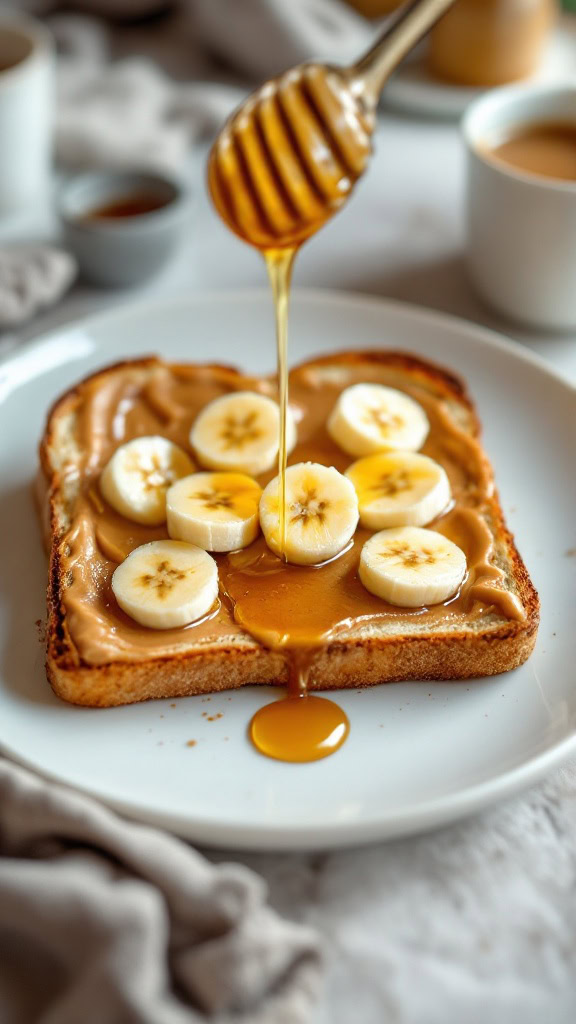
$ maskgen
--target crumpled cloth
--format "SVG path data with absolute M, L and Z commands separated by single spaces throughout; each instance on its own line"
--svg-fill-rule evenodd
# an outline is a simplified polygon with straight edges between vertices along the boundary
M 72 284 L 77 272 L 76 261 L 72 255 L 55 247 L 40 245 L 13 245 L 0 248 L 0 330 L 23 323 L 42 309 L 56 303 Z
M 45 781 L 21 767 L 0 758 L 0 1021 L 5 1024 L 195 1024 L 209 1020 L 224 1024 L 301 1024 L 311 1021 L 322 975 L 315 931 L 280 918 L 266 905 L 264 883 L 247 868 L 232 864 L 213 865 L 185 844 L 156 830 L 124 821 L 87 797 Z
M 50 25 L 58 41 L 60 53 L 57 70 L 57 103 L 55 133 L 55 150 L 58 164 L 66 169 L 118 169 L 138 167 L 178 172 L 184 162 L 192 144 L 207 133 L 215 132 L 239 101 L 239 92 L 204 83 L 180 83 L 168 76 L 153 60 L 138 55 L 112 61 L 107 31 L 97 21 L 80 16 L 64 15 L 51 19 Z

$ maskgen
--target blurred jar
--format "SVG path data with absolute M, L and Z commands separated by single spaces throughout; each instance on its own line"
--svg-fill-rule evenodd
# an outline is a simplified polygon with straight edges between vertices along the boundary
M 348 4 L 353 7 L 366 17 L 371 18 L 378 18 L 388 13 L 401 6 L 404 0 L 347 0 Z
M 553 24 L 556 7 L 556 0 L 457 0 L 429 34 L 429 67 L 433 74 L 456 83 L 471 86 L 493 86 L 523 78 L 533 73 L 539 62 Z

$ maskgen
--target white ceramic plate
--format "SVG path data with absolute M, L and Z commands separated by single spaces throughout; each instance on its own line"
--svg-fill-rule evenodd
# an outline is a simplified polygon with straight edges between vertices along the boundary
M 45 413 L 53 398 L 89 371 L 124 357 L 157 352 L 168 358 L 235 362 L 256 373 L 274 369 L 274 346 L 270 298 L 265 291 L 206 295 L 185 301 L 128 308 L 53 333 L 0 366 L 0 535 L 3 549 L 0 579 L 0 741 L 5 751 L 42 772 L 92 793 L 134 817 L 166 827 L 198 841 L 232 847 L 285 848 L 341 846 L 425 829 L 467 814 L 530 783 L 576 748 L 576 632 L 574 625 L 576 570 L 574 523 L 575 396 L 570 387 L 519 346 L 463 321 L 389 302 L 330 293 L 299 292 L 295 296 L 291 332 L 291 361 L 335 349 L 390 346 L 420 353 L 465 375 L 477 400 L 504 507 L 542 598 L 542 622 L 537 650 L 527 666 L 505 676 L 470 682 L 398 684 L 338 694 L 352 724 L 349 740 L 334 757 L 304 766 L 263 759 L 247 743 L 246 728 L 253 711 L 269 699 L 269 692 L 256 687 L 204 699 L 197 697 L 102 710 L 76 708 L 56 700 L 46 682 L 36 621 L 44 615 L 45 566 L 30 490 Z M 223 716 L 210 722 L 202 712 Z
M 482 88 L 476 88 L 453 85 L 435 78 L 427 70 L 424 48 L 420 47 L 400 67 L 387 84 L 383 98 L 388 107 L 405 112 L 443 118 L 459 118 L 470 103 L 486 90 Z M 525 84 L 548 83 L 574 78 L 576 74 L 576 16 L 564 15 L 552 36 L 538 70 L 527 80 Z

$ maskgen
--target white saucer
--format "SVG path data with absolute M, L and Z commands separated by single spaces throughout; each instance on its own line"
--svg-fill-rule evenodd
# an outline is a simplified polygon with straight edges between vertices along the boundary
M 2 572 L 0 576 L 0 742 L 5 751 L 42 772 L 92 793 L 134 817 L 166 827 L 203 843 L 265 849 L 343 846 L 423 830 L 473 812 L 529 784 L 576 749 L 576 630 L 574 626 L 576 575 L 574 507 L 575 396 L 570 387 L 527 351 L 492 333 L 456 319 L 394 303 L 327 292 L 300 292 L 295 295 L 291 334 L 291 361 L 340 348 L 392 346 L 422 354 L 465 375 L 477 400 L 505 511 L 542 598 L 542 622 L 537 649 L 530 662 L 512 674 L 470 682 L 397 684 L 338 694 L 352 724 L 349 740 L 335 756 L 309 765 L 286 764 L 261 758 L 249 745 L 245 729 L 254 710 L 270 698 L 258 687 L 212 697 L 209 703 L 198 697 L 103 710 L 77 708 L 57 700 L 46 683 L 36 621 L 44 616 L 45 565 L 30 490 L 46 410 L 57 395 L 93 369 L 126 357 L 157 352 L 171 359 L 235 362 L 257 373 L 274 367 L 273 319 L 268 292 L 211 293 L 182 301 L 127 308 L 54 332 L 0 366 L 0 536 L 2 540 Z M 223 717 L 210 723 L 202 713 L 207 710 Z
M 383 97 L 384 106 L 404 112 L 442 118 L 459 118 L 469 104 L 486 90 L 482 88 L 474 88 L 452 85 L 434 77 L 427 70 L 424 46 L 420 47 L 398 69 L 387 84 Z M 540 67 L 534 75 L 525 80 L 527 84 L 556 82 L 576 78 L 576 16 L 564 15 L 552 36 Z

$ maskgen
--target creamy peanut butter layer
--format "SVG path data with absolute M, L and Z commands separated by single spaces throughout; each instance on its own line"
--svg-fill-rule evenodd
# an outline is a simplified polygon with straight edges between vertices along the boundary
M 387 604 L 365 590 L 357 575 L 360 549 L 372 532 L 359 528 L 349 549 L 321 568 L 286 565 L 268 550 L 261 537 L 243 551 L 217 556 L 220 582 L 220 601 L 206 618 L 182 629 L 157 631 L 140 626 L 119 609 L 109 584 L 115 568 L 137 545 L 168 536 L 165 527 L 141 527 L 118 514 L 101 498 L 98 482 L 103 467 L 119 445 L 137 436 L 159 433 L 189 450 L 189 431 L 198 412 L 213 398 L 238 390 L 254 390 L 275 397 L 275 381 L 242 376 L 224 367 L 172 366 L 159 362 L 128 365 L 80 385 L 73 427 L 81 456 L 79 492 L 73 501 L 70 527 L 58 543 L 64 587 L 62 597 L 69 636 L 83 662 L 94 665 L 183 654 L 198 645 L 259 640 L 270 646 L 280 646 L 288 632 L 292 643 L 308 647 L 351 634 L 356 627 L 373 628 L 385 622 L 389 631 L 409 615 L 420 634 L 442 626 L 453 631 L 489 613 L 496 622 L 525 617 L 517 596 L 505 587 L 505 574 L 493 549 L 492 473 L 479 443 L 456 419 L 456 411 L 438 385 L 425 378 L 407 384 L 402 370 L 373 360 L 342 362 L 336 356 L 335 363 L 316 363 L 294 369 L 290 376 L 290 402 L 298 425 L 298 442 L 287 462 L 315 461 L 345 471 L 352 461 L 329 437 L 325 422 L 341 390 L 358 382 L 376 382 L 402 390 L 421 404 L 430 420 L 430 432 L 422 452 L 439 462 L 449 475 L 453 501 L 447 511 L 430 525 L 459 545 L 467 556 L 468 574 L 458 594 L 446 603 L 428 608 L 404 609 Z M 257 478 L 262 487 L 275 475 L 274 471 Z

